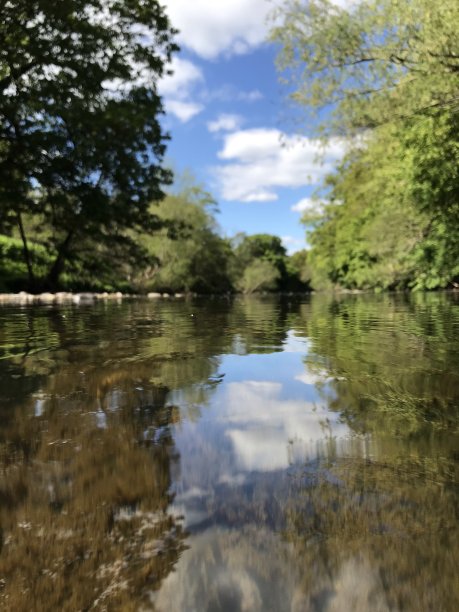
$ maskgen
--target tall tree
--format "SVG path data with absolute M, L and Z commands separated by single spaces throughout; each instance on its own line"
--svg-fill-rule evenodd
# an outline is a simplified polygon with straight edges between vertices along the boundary
M 272 32 L 273 39 L 280 44 L 279 65 L 292 86 L 292 97 L 305 108 L 316 111 L 325 107 L 334 110 L 333 122 L 328 114 L 322 114 L 322 127 L 326 133 L 346 132 L 370 128 L 396 118 L 403 118 L 420 113 L 459 108 L 459 40 L 457 34 L 459 19 L 459 5 L 457 0 L 443 0 L 434 4 L 429 0 L 364 0 L 342 4 L 329 0 L 284 0 L 278 9 L 276 26 Z
M 202 293 L 224 292 L 232 289 L 228 270 L 232 255 L 229 242 L 219 235 L 218 228 L 214 215 L 217 211 L 216 203 L 210 194 L 190 178 L 185 178 L 163 200 L 152 205 L 151 210 L 163 225 L 157 232 L 141 235 L 140 239 L 152 259 L 156 258 L 156 265 L 144 268 L 134 280 L 141 290 L 149 289 L 164 291 L 194 291 Z
M 0 47 L 0 220 L 18 225 L 31 283 L 34 275 L 23 216 L 32 214 L 51 227 L 48 239 L 54 258 L 46 279 L 48 287 L 55 286 L 74 245 L 81 239 L 90 235 L 99 242 L 121 235 L 126 228 L 151 227 L 156 222 L 149 210 L 150 201 L 162 198 L 161 186 L 170 181 L 170 173 L 161 166 L 167 137 L 157 119 L 163 108 L 157 90 L 158 79 L 165 74 L 172 54 L 177 48 L 173 40 L 175 32 L 158 0 L 1 0 Z
M 260 291 L 305 291 L 309 289 L 309 285 L 306 270 L 302 270 L 306 261 L 300 256 L 288 256 L 282 241 L 278 236 L 267 234 L 246 235 L 241 233 L 232 238 L 234 255 L 231 261 L 231 274 L 234 287 L 245 293 L 252 293 Z
M 279 237 L 268 234 L 262 234 L 246 235 L 242 233 L 235 236 L 233 243 L 235 257 L 232 263 L 233 271 L 233 281 L 236 287 L 245 292 L 252 292 L 256 290 L 283 288 L 282 283 L 286 278 L 286 251 Z M 261 265 L 260 260 L 269 263 Z
M 313 248 L 310 259 L 315 285 L 338 284 L 347 287 L 402 287 L 429 288 L 444 287 L 459 280 L 459 196 L 458 186 L 459 148 L 459 41 L 457 34 L 459 7 L 457 0 L 445 0 L 434 5 L 428 0 L 363 0 L 345 5 L 327 0 L 285 0 L 281 5 L 273 37 L 281 46 L 279 63 L 291 85 L 291 96 L 303 109 L 316 113 L 320 130 L 326 139 L 340 134 L 348 137 L 353 149 L 335 173 L 326 180 L 324 195 L 330 199 L 310 238 Z

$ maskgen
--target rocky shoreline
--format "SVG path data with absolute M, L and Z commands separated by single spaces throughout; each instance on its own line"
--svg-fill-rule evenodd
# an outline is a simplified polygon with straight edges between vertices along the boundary
M 0 294 L 0 305 L 7 304 L 21 305 L 36 304 L 52 304 L 71 303 L 75 304 L 86 303 L 93 303 L 97 301 L 107 300 L 108 301 L 138 298 L 151 299 L 171 299 L 184 298 L 186 294 L 178 293 L 173 294 L 165 293 L 149 293 L 145 295 L 135 294 L 126 294 L 119 292 L 110 293 L 106 292 L 102 293 L 84 292 L 80 293 L 62 292 L 52 293 L 48 292 L 37 294 L 33 294 L 24 292 L 18 293 L 8 293 Z

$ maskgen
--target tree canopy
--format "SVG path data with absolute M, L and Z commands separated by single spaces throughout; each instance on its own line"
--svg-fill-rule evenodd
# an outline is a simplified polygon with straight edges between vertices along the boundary
M 370 128 L 395 118 L 401 119 L 421 112 L 459 108 L 459 41 L 457 35 L 457 25 L 459 21 L 459 5 L 456 0 L 446 0 L 434 4 L 429 0 L 364 0 L 343 6 L 330 0 L 284 0 L 277 12 L 277 25 L 273 28 L 272 37 L 280 45 L 279 64 L 292 88 L 292 98 L 309 110 L 318 110 L 330 105 L 334 111 L 333 122 L 327 114 L 321 124 L 326 133 L 346 132 Z
M 459 41 L 457 34 L 459 6 L 456 0 L 447 0 L 434 6 L 427 0 L 365 0 L 342 7 L 329 0 L 285 0 L 278 10 L 278 22 L 271 35 L 280 45 L 279 64 L 290 86 L 289 92 L 299 108 L 316 115 L 316 125 L 324 137 L 346 137 L 348 151 L 341 163 L 320 187 L 319 192 L 326 204 L 318 214 L 304 216 L 304 222 L 309 227 L 312 249 L 308 259 L 314 287 L 339 286 L 349 288 L 407 288 L 432 289 L 456 284 L 459 278 L 459 195 L 458 186 L 459 146 Z
M 19 227 L 31 281 L 34 275 L 23 219 L 23 215 L 33 216 L 38 224 L 46 223 L 51 228 L 47 240 L 53 254 L 53 261 L 48 272 L 47 284 L 54 286 L 73 247 L 82 237 L 90 235 L 98 242 L 119 237 L 125 228 L 153 226 L 155 220 L 149 209 L 150 203 L 162 197 L 162 185 L 170 181 L 170 173 L 161 166 L 167 137 L 158 120 L 163 108 L 157 90 L 158 79 L 165 74 L 172 54 L 177 48 L 174 42 L 174 31 L 160 3 L 156 0 L 3 0 L 1 4 L 0 46 L 0 222 L 3 228 L 13 225 Z
M 301 278 L 301 267 L 292 263 L 293 257 L 289 257 L 279 237 L 268 234 L 261 234 L 247 235 L 240 233 L 235 236 L 233 240 L 234 257 L 231 263 L 233 284 L 237 289 L 245 293 L 253 293 L 259 291 L 304 291 L 309 287 L 306 279 Z
M 160 220 L 162 227 L 154 232 L 141 234 L 140 239 L 155 263 L 149 267 L 143 268 L 135 280 L 139 288 L 160 291 L 172 292 L 179 291 L 207 293 L 228 291 L 231 287 L 229 272 L 229 264 L 231 257 L 231 249 L 228 241 L 220 236 L 214 214 L 217 210 L 216 203 L 210 194 L 202 187 L 193 182 L 188 183 L 171 192 L 161 201 L 152 205 L 151 212 Z

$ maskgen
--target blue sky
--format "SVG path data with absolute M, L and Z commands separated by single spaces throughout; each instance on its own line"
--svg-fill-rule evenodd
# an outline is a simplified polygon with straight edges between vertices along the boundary
M 279 82 L 274 63 L 276 51 L 273 45 L 266 43 L 267 26 L 266 18 L 273 4 L 265 0 L 165 0 L 166 9 L 174 26 L 180 30 L 179 41 L 182 49 L 172 64 L 173 75 L 165 79 L 160 86 L 166 109 L 165 125 L 172 139 L 168 147 L 168 160 L 177 171 L 189 169 L 213 194 L 219 205 L 218 219 L 223 234 L 230 236 L 240 231 L 251 233 L 265 232 L 279 235 L 290 252 L 305 247 L 305 233 L 300 221 L 301 211 L 311 206 L 310 197 L 316 184 L 343 152 L 340 143 L 332 144 L 322 163 L 317 162 L 318 142 L 311 137 L 313 126 L 302 125 L 301 136 L 292 132 L 292 122 L 287 121 L 285 92 Z

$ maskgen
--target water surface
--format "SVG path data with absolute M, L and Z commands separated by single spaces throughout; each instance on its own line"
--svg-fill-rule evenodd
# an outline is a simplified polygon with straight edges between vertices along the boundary
M 459 610 L 458 466 L 459 460 L 459 312 L 457 295 L 432 294 L 407 296 L 361 296 L 181 301 L 128 301 L 90 305 L 7 307 L 0 308 L 0 607 L 6 610 L 322 611 Z

